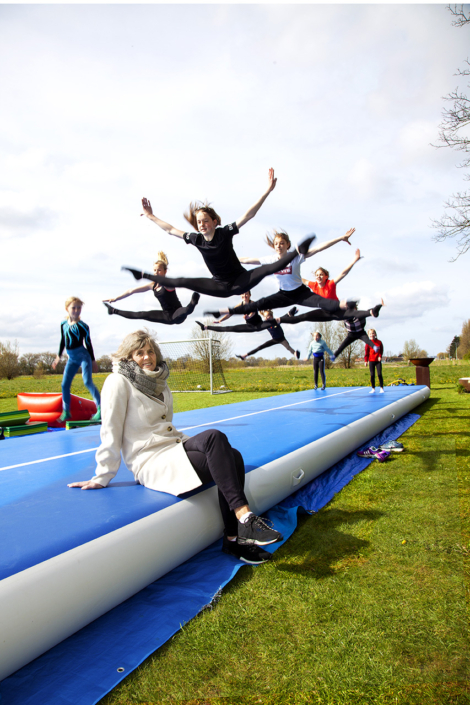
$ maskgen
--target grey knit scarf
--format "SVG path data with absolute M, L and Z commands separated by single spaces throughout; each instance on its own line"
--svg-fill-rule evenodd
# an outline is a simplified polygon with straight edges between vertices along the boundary
M 144 371 L 134 360 L 120 359 L 113 367 L 114 371 L 125 376 L 133 386 L 146 396 L 154 400 L 163 401 L 163 392 L 167 386 L 166 381 L 169 375 L 169 370 L 166 362 L 162 361 L 160 365 L 153 371 Z

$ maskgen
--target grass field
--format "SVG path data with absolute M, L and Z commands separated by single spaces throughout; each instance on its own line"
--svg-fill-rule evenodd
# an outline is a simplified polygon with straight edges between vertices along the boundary
M 244 567 L 225 590 L 215 608 L 201 613 L 102 701 L 101 705 L 147 704 L 174 701 L 191 705 L 313 704 L 326 705 L 459 705 L 470 702 L 468 620 L 468 601 L 470 594 L 470 395 L 457 393 L 457 378 L 470 375 L 470 368 L 445 366 L 431 368 L 431 398 L 415 410 L 423 416 L 401 438 L 407 450 L 383 464 L 373 462 L 316 515 L 300 517 L 299 528 L 269 564 L 256 568 Z M 235 370 L 227 381 L 234 389 L 242 374 L 247 391 L 223 395 L 177 394 L 178 411 L 261 396 L 253 387 L 266 383 L 262 393 L 266 395 L 311 387 L 311 369 L 289 369 L 285 370 Z M 329 386 L 348 386 L 341 375 L 346 375 L 350 385 L 358 385 L 364 370 L 340 371 L 328 371 Z M 406 379 L 407 368 L 394 368 L 392 374 Z

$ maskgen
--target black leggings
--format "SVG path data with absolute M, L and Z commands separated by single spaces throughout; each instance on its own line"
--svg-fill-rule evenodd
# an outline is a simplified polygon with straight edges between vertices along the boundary
M 240 295 L 252 289 L 258 284 L 267 276 L 275 273 L 286 267 L 294 258 L 298 256 L 298 252 L 295 250 L 285 254 L 282 258 L 272 263 L 259 266 L 249 271 L 245 270 L 234 280 L 230 281 L 223 281 L 215 279 L 203 278 L 185 278 L 187 277 L 174 278 L 138 272 L 139 276 L 169 287 L 180 288 L 186 288 L 196 292 L 210 296 L 221 298 L 225 298 L 235 295 Z M 135 272 L 138 270 L 131 270 L 129 271 Z
M 361 340 L 368 345 L 374 349 L 375 344 L 369 338 L 364 330 L 357 332 L 349 332 L 348 334 L 334 353 L 335 357 L 339 356 L 343 350 L 357 340 Z
M 246 333 L 250 333 L 257 332 L 268 329 L 273 326 L 273 321 L 272 319 L 269 321 L 265 321 L 257 326 L 253 326 L 248 323 L 230 326 L 211 325 L 207 325 L 206 328 L 207 330 L 223 332 Z
M 299 304 L 312 308 L 320 308 L 325 310 L 332 314 L 336 312 L 341 312 L 345 318 L 353 317 L 358 313 L 355 311 L 343 311 L 339 308 L 340 302 L 337 300 L 324 298 L 314 293 L 306 286 L 302 285 L 295 289 L 290 291 L 280 290 L 274 294 L 249 303 L 240 305 L 235 308 L 229 308 L 230 314 L 243 314 L 251 312 L 267 310 Z
M 318 374 L 320 370 L 320 372 L 322 381 L 322 385 L 325 386 L 326 384 L 326 380 L 324 368 L 324 357 L 315 357 L 314 355 L 313 359 L 314 381 L 315 388 L 318 386 Z
M 371 386 L 375 390 L 375 370 L 377 370 L 378 379 L 380 388 L 381 387 L 382 389 L 384 385 L 382 373 L 382 361 L 369 361 L 370 378 Z
M 191 464 L 204 485 L 214 481 L 218 488 L 219 504 L 227 536 L 237 536 L 238 530 L 238 523 L 234 510 L 248 504 L 244 491 L 245 475 L 245 468 L 243 458 L 240 452 L 231 446 L 225 434 L 215 429 L 209 429 L 194 436 L 184 442 L 184 447 Z
M 292 349 L 287 340 L 285 338 L 281 339 L 272 339 L 267 341 L 256 348 L 247 353 L 245 356 L 246 357 L 250 356 L 262 350 L 273 346 L 278 344 L 282 344 L 286 349 L 288 349 L 291 353 Z
M 306 313 L 293 316 L 285 315 L 280 318 L 280 323 L 296 324 L 304 322 L 318 322 L 341 321 L 351 317 L 349 311 L 347 316 L 345 315 L 345 311 L 341 309 L 335 313 L 330 313 L 317 309 L 316 310 L 310 311 Z M 359 310 L 361 311 L 354 310 L 354 317 L 361 319 L 365 318 L 371 315 L 369 310 Z
M 194 310 L 196 304 L 191 303 L 185 307 L 181 307 L 177 309 L 172 313 L 165 311 L 155 310 L 134 312 L 130 311 L 120 310 L 113 307 L 113 313 L 122 317 L 129 319 L 141 319 L 157 323 L 172 325 L 183 323 L 186 319 Z

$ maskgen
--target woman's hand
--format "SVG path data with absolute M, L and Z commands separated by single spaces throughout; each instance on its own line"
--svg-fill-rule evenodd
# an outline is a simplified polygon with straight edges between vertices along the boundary
M 52 363 L 52 369 L 56 370 L 55 369 L 60 360 L 60 358 L 61 357 L 57 356 L 56 357 Z
M 144 198 L 146 197 L 142 198 L 142 207 L 144 211 L 145 212 L 140 215 L 147 215 L 145 216 L 153 215 L 153 212 L 150 201 L 146 198 Z
M 67 486 L 73 488 L 79 488 L 83 490 L 96 489 L 104 489 L 104 486 L 98 483 L 90 481 L 80 481 L 82 482 L 77 482 L 68 484 Z

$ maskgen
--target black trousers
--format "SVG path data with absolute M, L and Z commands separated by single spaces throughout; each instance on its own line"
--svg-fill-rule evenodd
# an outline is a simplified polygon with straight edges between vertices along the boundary
M 300 304 L 312 308 L 319 308 L 323 309 L 329 313 L 333 313 L 341 311 L 339 307 L 340 303 L 339 300 L 327 299 L 315 294 L 306 286 L 302 285 L 295 289 L 290 291 L 280 290 L 274 294 L 268 296 L 255 301 L 240 305 L 235 308 L 229 308 L 230 314 L 243 314 L 256 311 L 271 310 L 282 307 L 291 306 L 295 304 Z M 344 311 L 344 317 L 349 318 L 353 316 L 351 311 Z
M 275 273 L 286 267 L 299 253 L 295 250 L 287 253 L 280 259 L 275 262 L 259 266 L 249 271 L 244 269 L 234 280 L 228 281 L 222 281 L 217 279 L 203 278 L 191 278 L 183 277 L 175 278 L 157 275 L 152 275 L 148 273 L 142 273 L 142 277 L 166 286 L 177 288 L 186 288 L 199 293 L 210 296 L 224 298 L 245 293 L 253 288 L 267 276 Z
M 370 316 L 370 311 L 363 310 L 345 311 L 341 309 L 333 313 L 318 309 L 293 316 L 286 314 L 280 318 L 280 323 L 296 324 L 304 322 L 316 322 L 343 321 L 348 318 L 355 317 L 361 319 L 363 319 Z M 351 317 L 351 313 L 355 314 Z
M 373 348 L 374 344 L 366 334 L 365 330 L 357 332 L 349 332 L 345 339 L 342 342 L 334 353 L 335 357 L 338 357 L 344 349 L 350 345 L 355 341 L 359 339 Z
M 184 442 L 185 451 L 192 465 L 204 485 L 214 481 L 218 488 L 219 504 L 225 528 L 226 535 L 236 536 L 238 532 L 238 522 L 233 510 L 248 504 L 244 491 L 245 475 L 245 468 L 243 458 L 240 452 L 231 446 L 225 434 L 215 429 L 210 429 L 200 433 Z
M 176 325 L 183 323 L 190 314 L 194 311 L 196 304 L 191 303 L 185 307 L 181 307 L 172 312 L 156 310 L 142 311 L 135 312 L 122 310 L 114 308 L 114 314 L 115 314 L 128 319 L 140 319 L 163 324 Z
M 375 370 L 377 370 L 377 373 L 380 387 L 383 388 L 384 385 L 382 373 L 382 365 L 381 361 L 369 361 L 370 379 L 371 387 L 375 389 Z
M 314 355 L 313 359 L 314 381 L 314 385 L 318 387 L 318 375 L 320 370 L 323 386 L 327 385 L 326 384 L 326 380 L 324 368 L 324 357 L 315 357 Z
M 260 345 L 256 348 L 250 351 L 246 355 L 247 357 L 252 355 L 262 350 L 273 346 L 279 344 L 283 344 L 286 349 L 288 344 L 285 338 L 280 339 L 271 339 Z

